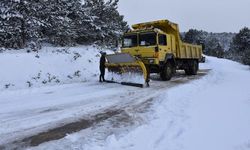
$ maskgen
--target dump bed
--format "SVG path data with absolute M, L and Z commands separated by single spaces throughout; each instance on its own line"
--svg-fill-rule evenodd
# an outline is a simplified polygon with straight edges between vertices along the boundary
M 182 43 L 181 41 L 181 46 L 179 51 L 178 54 L 178 58 L 185 59 L 198 59 L 200 60 L 202 56 L 202 47 L 203 46 L 190 44 L 186 43 Z
M 147 23 L 136 24 L 131 27 L 135 30 L 142 30 L 148 28 L 155 28 L 159 29 L 167 34 L 172 35 L 175 37 L 175 44 L 176 50 L 172 50 L 175 51 L 176 55 L 175 57 L 178 59 L 201 59 L 202 55 L 202 46 L 192 44 L 184 43 L 181 41 L 179 29 L 178 24 L 170 22 L 171 21 L 165 20 L 159 20 L 161 21 L 145 22 Z

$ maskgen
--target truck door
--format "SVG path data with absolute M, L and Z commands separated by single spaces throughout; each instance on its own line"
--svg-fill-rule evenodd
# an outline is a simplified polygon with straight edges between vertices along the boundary
M 172 54 L 176 57 L 176 50 L 177 46 L 176 48 L 176 42 L 175 37 L 171 35 L 170 39 L 171 41 L 171 50 Z
M 159 54 L 160 58 L 159 59 L 161 60 L 165 59 L 165 54 L 167 53 L 169 46 L 168 47 L 168 42 L 167 35 L 165 34 L 158 34 L 158 40 L 159 50 Z

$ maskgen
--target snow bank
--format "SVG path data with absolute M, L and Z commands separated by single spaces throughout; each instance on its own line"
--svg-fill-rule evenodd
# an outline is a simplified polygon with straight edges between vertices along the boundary
M 0 54 L 0 63 L 2 67 L 0 75 L 0 91 L 8 89 L 17 89 L 33 87 L 38 87 L 46 85 L 62 84 L 78 82 L 83 82 L 91 80 L 97 80 L 97 75 L 99 72 L 99 51 L 103 50 L 93 46 L 81 46 L 77 47 L 73 47 L 69 48 L 61 47 L 45 47 L 41 49 L 38 53 L 34 52 L 27 53 L 26 50 L 15 51 L 15 50 L 10 51 L 6 51 Z

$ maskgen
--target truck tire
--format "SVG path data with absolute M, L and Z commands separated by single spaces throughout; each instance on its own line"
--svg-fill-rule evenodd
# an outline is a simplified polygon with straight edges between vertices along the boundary
M 191 60 L 193 61 L 189 61 L 187 68 L 185 70 L 186 75 L 196 75 L 199 68 L 199 65 L 197 60 Z
M 173 72 L 173 68 L 171 64 L 172 63 L 166 63 L 162 69 L 160 73 L 160 76 L 163 81 L 168 81 L 172 78 Z

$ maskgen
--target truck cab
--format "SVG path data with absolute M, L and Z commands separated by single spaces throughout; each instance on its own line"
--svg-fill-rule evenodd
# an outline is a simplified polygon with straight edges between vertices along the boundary
M 175 58 L 176 54 L 176 48 L 175 39 L 174 35 L 168 34 L 159 29 L 143 29 L 145 30 L 140 30 L 132 31 L 125 33 L 123 37 L 122 47 L 121 51 L 124 53 L 128 53 L 141 59 L 142 59 L 143 63 L 149 67 L 150 67 L 151 73 L 155 72 L 156 73 L 160 72 L 159 71 L 159 65 L 165 60 L 166 54 L 170 54 L 174 56 Z
M 162 31 L 158 30 L 160 29 L 156 29 L 154 30 L 143 31 L 137 32 L 131 32 L 125 33 L 123 37 L 122 48 L 122 52 L 132 54 L 130 55 L 136 56 L 142 58 L 149 58 L 160 59 L 158 60 L 164 59 L 161 54 L 170 53 L 174 53 L 172 54 L 176 55 L 176 48 L 174 42 L 175 39 L 174 36 L 167 34 Z

